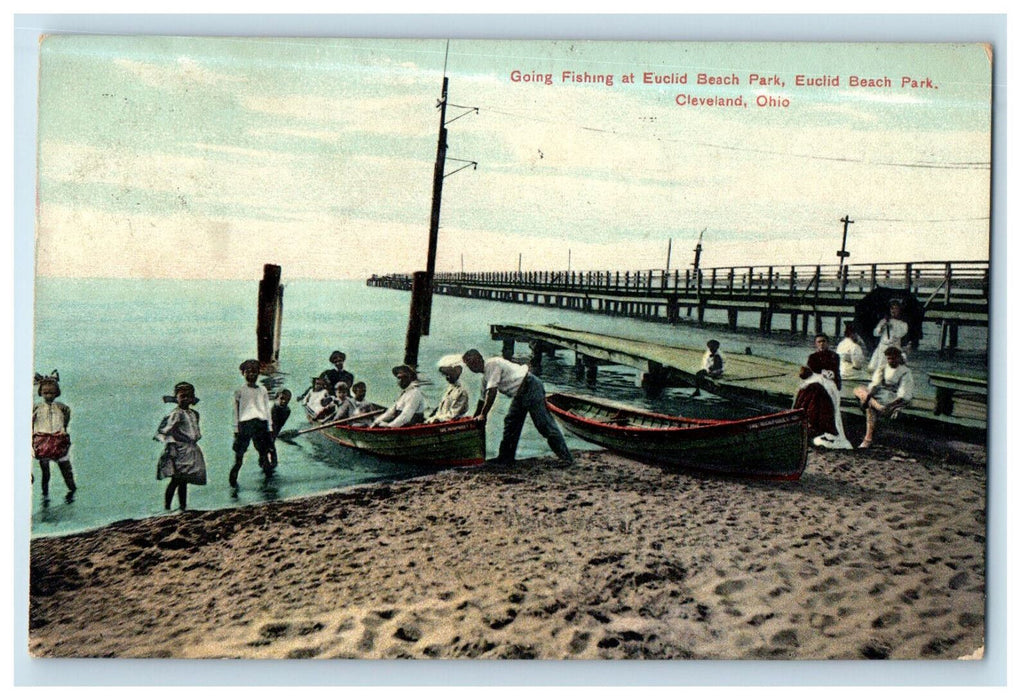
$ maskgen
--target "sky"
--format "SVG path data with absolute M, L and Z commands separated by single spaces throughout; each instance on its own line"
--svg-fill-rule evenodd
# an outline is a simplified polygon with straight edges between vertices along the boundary
M 371 40 L 61 35 L 40 44 L 36 274 L 40 276 L 257 279 L 264 263 L 281 264 L 286 278 L 356 278 L 425 268 L 442 73 L 449 77 L 447 177 L 444 182 L 437 271 L 565 270 L 616 270 L 664 269 L 671 243 L 671 268 L 686 269 L 702 231 L 703 265 L 835 264 L 847 215 L 849 263 L 988 259 L 992 64 L 987 46 L 967 44 L 732 43 Z

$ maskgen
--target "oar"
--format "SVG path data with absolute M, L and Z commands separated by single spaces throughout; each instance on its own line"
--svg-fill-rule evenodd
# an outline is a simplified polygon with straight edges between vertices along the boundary
M 297 431 L 297 435 L 318 431 L 331 427 L 350 423 L 360 419 L 378 415 L 385 412 L 386 409 L 383 408 L 332 422 L 309 428 Z

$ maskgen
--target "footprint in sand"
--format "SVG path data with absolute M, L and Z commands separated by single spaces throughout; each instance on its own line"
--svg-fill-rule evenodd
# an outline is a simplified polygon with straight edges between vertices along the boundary
M 366 628 L 357 646 L 359 651 L 364 652 L 369 652 L 374 650 L 376 637 L 374 629 Z
M 419 641 L 422 636 L 422 632 L 416 625 L 410 624 L 405 624 L 396 629 L 393 635 L 393 637 L 402 641 L 412 643 Z
M 876 660 L 880 660 L 887 659 L 891 656 L 892 650 L 891 646 L 882 640 L 873 640 L 861 649 L 861 656 L 867 659 Z
M 948 587 L 953 590 L 958 590 L 966 586 L 969 578 L 966 572 L 960 572 L 951 578 L 948 583 Z
M 871 624 L 873 628 L 878 629 L 893 627 L 902 620 L 902 616 L 897 611 L 890 611 L 875 619 Z
M 742 580 L 733 580 L 720 583 L 714 590 L 715 594 L 721 596 L 725 596 L 744 590 L 747 584 Z
M 786 629 L 778 632 L 771 639 L 771 643 L 779 647 L 798 648 L 799 646 L 799 640 L 797 632 L 795 629 Z
M 984 621 L 984 617 L 980 614 L 962 612 L 958 619 L 958 624 L 965 629 L 972 629 L 983 625 Z
M 569 644 L 569 653 L 574 654 L 578 654 L 584 651 L 587 647 L 591 636 L 589 632 L 580 631 L 575 633 Z
M 812 613 L 809 618 L 809 626 L 815 629 L 823 631 L 826 628 L 834 624 L 836 620 L 833 616 L 819 613 Z
M 810 591 L 815 592 L 822 592 L 830 590 L 838 586 L 839 582 L 837 578 L 830 576 L 809 588 Z
M 494 616 L 488 615 L 483 617 L 483 622 L 490 628 L 496 630 L 502 629 L 510 624 L 514 621 L 518 614 L 517 609 L 509 608 L 500 616 Z

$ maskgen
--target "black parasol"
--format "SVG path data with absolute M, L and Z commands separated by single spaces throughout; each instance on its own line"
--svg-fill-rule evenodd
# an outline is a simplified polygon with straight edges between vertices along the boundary
M 923 337 L 922 327 L 924 316 L 924 308 L 915 295 L 907 290 L 878 286 L 854 305 L 854 329 L 864 340 L 868 348 L 877 347 L 878 339 L 874 337 L 873 332 L 879 321 L 890 316 L 890 302 L 894 299 L 899 300 L 901 308 L 900 319 L 908 324 L 908 332 L 902 341 L 903 346 L 909 344 L 916 348 Z

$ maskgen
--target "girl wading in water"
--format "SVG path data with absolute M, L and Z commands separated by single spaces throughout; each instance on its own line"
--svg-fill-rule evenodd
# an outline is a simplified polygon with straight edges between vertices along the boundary
M 205 485 L 207 481 L 205 459 L 197 443 L 201 437 L 198 412 L 191 407 L 198 402 L 193 386 L 187 382 L 181 382 L 174 387 L 174 397 L 166 396 L 164 401 L 173 401 L 177 405 L 161 422 L 154 439 L 165 444 L 165 449 L 158 461 L 157 479 L 170 478 L 170 482 L 165 492 L 165 509 L 171 509 L 173 497 L 177 492 L 179 508 L 184 511 L 187 506 L 187 484 Z
M 35 404 L 32 414 L 32 440 L 33 454 L 39 462 L 42 473 L 41 487 L 44 504 L 49 503 L 50 461 L 56 461 L 68 490 L 65 498 L 70 504 L 77 489 L 69 455 L 71 441 L 68 431 L 72 410 L 65 404 L 54 400 L 61 395 L 56 369 L 52 375 L 46 377 L 37 375 L 38 393 L 44 401 Z

